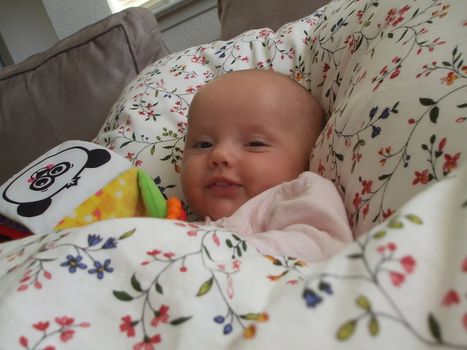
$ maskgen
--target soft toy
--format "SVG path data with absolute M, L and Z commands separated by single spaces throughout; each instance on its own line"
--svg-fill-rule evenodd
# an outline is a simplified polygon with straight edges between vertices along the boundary
M 0 187 L 0 233 L 7 239 L 16 239 L 32 233 L 41 234 L 60 231 L 69 228 L 82 226 L 105 219 L 141 216 L 182 220 L 186 220 L 186 212 L 181 201 L 176 198 L 166 198 L 155 183 L 143 170 L 133 167 L 129 161 L 113 152 L 89 142 L 75 141 L 68 141 L 49 151 L 10 179 Z

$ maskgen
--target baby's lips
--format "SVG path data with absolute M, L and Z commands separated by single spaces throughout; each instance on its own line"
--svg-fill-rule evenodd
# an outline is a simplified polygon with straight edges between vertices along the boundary
M 238 183 L 227 178 L 220 177 L 218 178 L 214 178 L 209 181 L 207 187 L 209 188 L 213 187 L 226 188 L 234 186 L 240 186 Z

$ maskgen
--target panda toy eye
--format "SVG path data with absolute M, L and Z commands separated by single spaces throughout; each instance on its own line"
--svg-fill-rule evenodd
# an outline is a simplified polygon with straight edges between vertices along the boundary
M 54 177 L 59 176 L 68 171 L 70 168 L 71 167 L 69 162 L 63 162 L 56 165 L 48 171 L 48 175 Z
M 47 175 L 38 178 L 32 182 L 30 186 L 29 186 L 31 190 L 36 191 L 41 191 L 46 189 L 51 186 L 54 182 L 53 177 L 47 176 Z

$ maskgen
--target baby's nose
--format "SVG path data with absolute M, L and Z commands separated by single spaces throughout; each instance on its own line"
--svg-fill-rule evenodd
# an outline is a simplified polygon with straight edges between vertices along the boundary
M 232 150 L 228 148 L 230 147 L 220 145 L 216 145 L 212 151 L 211 154 L 210 161 L 210 165 L 213 167 L 231 167 L 233 164 L 234 160 L 234 156 Z

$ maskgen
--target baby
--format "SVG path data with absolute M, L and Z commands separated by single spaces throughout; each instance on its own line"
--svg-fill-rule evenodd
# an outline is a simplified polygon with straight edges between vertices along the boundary
M 308 171 L 311 150 L 323 127 L 323 116 L 321 108 L 308 91 L 290 78 L 274 72 L 247 70 L 230 73 L 210 81 L 197 92 L 190 106 L 188 128 L 181 173 L 182 187 L 188 204 L 197 216 L 211 224 L 236 231 L 264 254 L 292 256 L 310 261 L 322 260 L 338 251 L 353 239 L 342 201 L 333 184 L 329 181 Z

